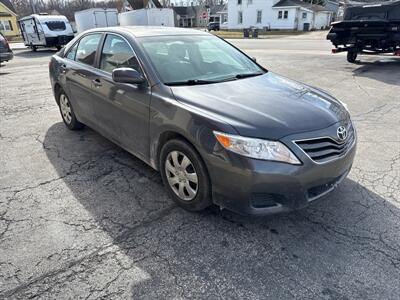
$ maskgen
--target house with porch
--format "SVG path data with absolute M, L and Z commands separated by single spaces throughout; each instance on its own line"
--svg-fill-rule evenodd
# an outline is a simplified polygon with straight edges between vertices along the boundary
M 256 28 L 270 30 L 303 30 L 322 29 L 328 27 L 334 15 L 334 11 L 329 7 L 312 4 L 298 0 L 228 0 L 228 29 L 242 29 L 251 27 Z
M 17 15 L 15 9 L 12 4 L 9 0 L 0 0 L 0 31 L 5 37 L 9 39 L 20 35 L 19 28 L 17 22 Z

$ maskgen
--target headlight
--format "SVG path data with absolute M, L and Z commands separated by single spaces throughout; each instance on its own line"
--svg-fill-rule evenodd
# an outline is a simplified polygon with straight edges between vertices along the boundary
M 283 144 L 277 141 L 271 141 L 265 140 L 232 135 L 214 131 L 213 133 L 221 145 L 226 149 L 241 155 L 248 157 L 257 159 L 283 162 L 291 164 L 302 164 L 293 153 Z

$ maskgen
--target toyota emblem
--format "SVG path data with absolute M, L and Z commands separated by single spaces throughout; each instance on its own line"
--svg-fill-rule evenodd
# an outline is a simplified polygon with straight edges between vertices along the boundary
M 337 136 L 340 141 L 344 141 L 347 137 L 347 130 L 344 126 L 340 126 L 339 128 L 338 126 L 337 132 Z

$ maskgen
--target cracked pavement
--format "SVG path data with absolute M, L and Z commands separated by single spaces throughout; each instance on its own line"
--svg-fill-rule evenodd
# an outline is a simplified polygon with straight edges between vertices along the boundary
M 62 122 L 50 88 L 47 65 L 52 51 L 42 50 L 35 53 L 22 50 L 15 51 L 15 58 L 0 69 L 0 298 L 17 299 L 38 298 L 51 299 L 177 299 L 196 298 L 257 299 L 264 298 L 279 299 L 296 298 L 321 299 L 399 299 L 400 292 L 400 59 L 386 56 L 361 56 L 362 64 L 348 64 L 343 54 L 331 55 L 329 42 L 322 40 L 304 40 L 297 37 L 266 40 L 232 40 L 235 44 L 272 71 L 324 89 L 348 104 L 358 133 L 358 151 L 352 171 L 340 187 L 324 199 L 303 210 L 289 214 L 260 218 L 240 216 L 214 207 L 200 213 L 189 213 L 175 206 L 166 195 L 159 174 L 139 160 L 88 128 L 78 132 L 68 131 Z

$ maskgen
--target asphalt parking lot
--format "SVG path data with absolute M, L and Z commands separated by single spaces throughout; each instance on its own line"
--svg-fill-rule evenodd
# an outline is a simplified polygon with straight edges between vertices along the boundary
M 15 50 L 15 59 L 0 69 L 0 298 L 109 299 L 121 298 L 148 299 L 224 298 L 229 299 L 399 299 L 400 290 L 400 58 L 388 56 L 362 56 L 359 64 L 347 64 L 344 54 L 332 55 L 328 41 L 295 37 L 266 40 L 235 40 L 231 41 L 272 71 L 327 90 L 348 105 L 358 132 L 358 153 L 352 170 L 347 179 L 330 195 L 306 209 L 290 214 L 262 218 L 246 217 L 212 208 L 200 213 L 189 213 L 175 206 L 164 191 L 159 174 L 137 159 L 88 128 L 78 132 L 68 131 L 62 122 L 52 94 L 48 77 L 48 60 L 54 51 L 44 50 L 33 53 L 27 50 Z

